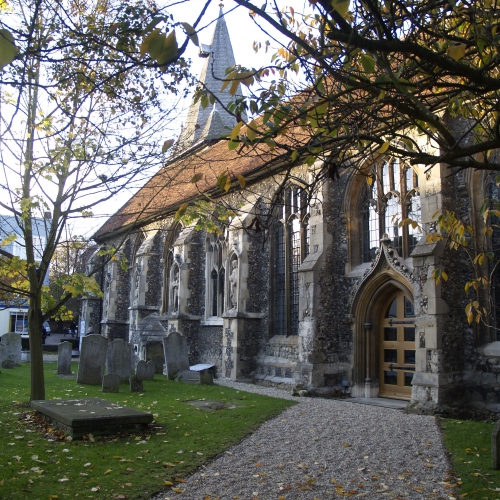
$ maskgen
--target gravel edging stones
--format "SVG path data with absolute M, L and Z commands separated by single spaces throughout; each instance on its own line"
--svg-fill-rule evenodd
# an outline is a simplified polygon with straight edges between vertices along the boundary
M 297 398 L 282 390 L 234 382 L 227 380 L 217 380 L 218 384 L 232 387 L 239 390 L 296 400 L 299 404 L 287 410 L 277 417 L 265 423 L 255 432 L 186 479 L 185 483 L 177 485 L 183 492 L 177 493 L 167 489 L 150 500 L 202 500 L 206 498 L 224 500 L 278 499 L 295 500 L 314 500 L 346 497 L 372 499 L 417 499 L 424 498 L 447 499 L 453 496 L 454 491 L 450 486 L 450 467 L 437 424 L 433 417 L 406 414 L 401 411 L 353 403 L 348 401 L 313 398 Z

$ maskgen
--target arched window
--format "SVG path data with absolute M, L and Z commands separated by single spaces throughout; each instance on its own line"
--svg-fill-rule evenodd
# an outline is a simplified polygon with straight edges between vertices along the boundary
M 206 267 L 207 271 L 206 275 L 207 279 L 206 302 L 206 317 L 221 317 L 226 310 L 225 295 L 225 287 L 227 248 L 227 231 L 222 235 L 212 235 L 207 240 Z
M 398 159 L 388 159 L 373 169 L 370 179 L 372 184 L 367 188 L 363 208 L 362 230 L 363 262 L 368 262 L 374 259 L 376 249 L 380 247 L 380 240 L 383 234 L 388 234 L 392 241 L 394 247 L 400 256 L 407 259 L 415 247 L 421 235 L 420 224 L 421 220 L 420 197 L 418 175 L 411 167 L 401 166 Z M 401 225 L 402 220 L 407 222 Z
M 274 328 L 273 335 L 297 335 L 299 320 L 299 282 L 298 269 L 305 258 L 309 253 L 309 208 L 307 202 L 307 193 L 298 186 L 289 186 L 275 205 L 276 218 L 274 232 L 274 249 L 273 304 Z

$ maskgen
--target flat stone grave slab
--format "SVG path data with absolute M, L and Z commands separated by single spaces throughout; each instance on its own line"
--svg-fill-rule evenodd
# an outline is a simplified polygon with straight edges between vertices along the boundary
M 78 398 L 76 399 L 37 400 L 31 401 L 31 407 L 45 415 L 55 423 L 59 428 L 75 437 L 79 437 L 90 433 L 98 435 L 113 434 L 119 431 L 139 429 L 146 428 L 153 420 L 153 415 L 148 412 L 141 411 L 124 406 L 99 398 Z
M 244 408 L 246 406 L 238 404 L 229 402 L 205 399 L 199 400 L 188 400 L 183 402 L 188 405 L 193 406 L 201 410 L 208 411 L 215 411 L 219 410 L 228 409 Z

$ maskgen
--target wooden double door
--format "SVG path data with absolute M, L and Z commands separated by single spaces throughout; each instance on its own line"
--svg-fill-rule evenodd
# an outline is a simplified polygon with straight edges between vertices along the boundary
M 410 399 L 412 381 L 415 370 L 415 316 L 413 302 L 402 290 L 391 295 L 382 308 L 379 327 L 379 396 L 403 399 Z

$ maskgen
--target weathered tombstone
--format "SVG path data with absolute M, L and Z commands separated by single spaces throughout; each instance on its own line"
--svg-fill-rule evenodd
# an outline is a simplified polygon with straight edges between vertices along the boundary
M 103 376 L 102 388 L 102 392 L 105 392 L 118 393 L 121 380 L 121 378 L 119 375 L 111 373 L 112 374 L 107 374 Z
M 136 375 L 132 375 L 129 380 L 130 382 L 130 391 L 133 392 L 143 392 L 143 386 L 142 379 L 140 378 Z
M 144 380 L 146 376 L 146 363 L 144 360 L 140 360 L 137 364 L 135 374 L 138 377 L 142 380 Z
M 213 364 L 199 364 L 191 366 L 189 370 L 185 370 L 179 371 L 180 381 L 187 383 L 203 385 L 213 385 Z
M 58 358 L 57 373 L 66 375 L 71 373 L 72 344 L 69 342 L 61 342 L 58 347 Z
M 492 463 L 493 469 L 500 469 L 500 420 L 496 422 L 496 423 L 492 432 L 491 439 Z
M 0 362 L 3 362 L 5 360 L 11 360 L 14 364 L 14 366 L 21 366 L 21 336 L 16 333 L 7 333 L 2 336 L 0 342 L 3 347 L 2 351 L 3 351 L 0 355 Z
M 187 341 L 185 337 L 176 332 L 172 332 L 163 340 L 164 348 L 164 355 L 166 367 L 165 372 L 169 379 L 173 379 L 179 371 L 189 370 L 189 363 Z
M 12 369 L 16 366 L 13 360 L 11 359 L 4 359 L 1 364 L 1 367 L 7 369 Z
M 146 350 L 145 354 L 145 358 L 146 362 L 152 359 L 155 363 L 155 374 L 163 374 L 164 358 L 163 343 L 159 341 L 150 341 L 146 343 L 145 348 Z
M 3 345 L 2 345 L 0 341 L 0 366 L 6 358 L 7 350 L 7 348 Z
M 155 372 L 155 363 L 152 359 L 146 363 L 145 373 L 144 374 L 143 380 L 153 380 Z
M 108 342 L 106 338 L 97 334 L 92 334 L 82 338 L 79 367 L 78 366 L 77 383 L 93 385 L 101 385 L 104 373 L 106 359 L 107 347 Z
M 121 339 L 116 339 L 108 344 L 106 368 L 107 368 L 107 373 L 118 375 L 123 383 L 127 382 L 133 372 L 133 345 Z

